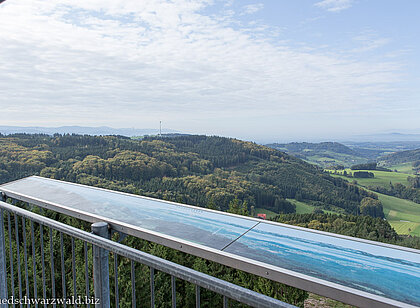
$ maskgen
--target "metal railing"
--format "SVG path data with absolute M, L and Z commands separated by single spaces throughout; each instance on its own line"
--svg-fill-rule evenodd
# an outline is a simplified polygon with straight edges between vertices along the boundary
M 195 302 L 188 306 L 201 307 L 202 290 L 208 290 L 221 295 L 221 306 L 228 307 L 228 301 L 233 300 L 254 307 L 295 307 L 281 301 L 152 255 L 127 246 L 110 239 L 108 224 L 103 222 L 91 224 L 92 233 L 87 232 L 10 204 L 0 201 L 0 306 L 5 307 L 25 306 L 30 307 L 66 307 L 67 305 L 77 307 L 88 307 L 96 305 L 96 307 L 136 307 L 139 302 L 149 302 L 151 308 L 156 306 L 155 282 L 158 272 L 170 276 L 169 288 L 170 306 L 177 307 L 177 281 L 181 280 L 195 286 Z M 120 286 L 119 274 L 120 268 L 119 258 L 126 258 L 130 266 L 131 290 L 131 303 L 121 301 L 120 290 L 127 294 L 129 286 Z M 146 299 L 141 297 L 136 286 L 139 263 L 143 270 L 150 270 L 148 293 Z M 110 271 L 110 254 L 114 261 Z

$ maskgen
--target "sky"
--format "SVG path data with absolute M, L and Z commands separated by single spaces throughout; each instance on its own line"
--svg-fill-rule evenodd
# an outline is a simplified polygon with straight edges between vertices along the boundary
M 268 141 L 331 139 L 353 135 L 392 132 L 419 133 L 420 128 L 420 20 L 416 17 L 420 9 L 420 0 L 270 0 L 264 1 L 230 0 L 8 0 L 0 4 L 0 95 L 1 125 L 30 126 L 63 126 L 70 125 L 148 128 L 158 128 L 161 120 L 163 127 L 187 133 L 229 136 L 247 140 Z

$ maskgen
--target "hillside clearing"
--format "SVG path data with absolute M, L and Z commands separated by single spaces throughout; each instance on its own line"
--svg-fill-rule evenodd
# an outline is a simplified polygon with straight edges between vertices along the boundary
M 356 170 L 346 169 L 344 170 L 337 170 L 339 174 L 335 175 L 337 174 L 330 173 L 334 176 L 338 176 L 351 182 L 351 181 L 355 180 L 359 185 L 367 187 L 370 186 L 379 186 L 389 188 L 391 183 L 393 184 L 400 183 L 406 186 L 410 185 L 409 184 L 407 178 L 414 175 L 411 174 L 398 172 L 391 172 L 372 170 Z M 348 174 L 352 174 L 356 171 L 370 172 L 374 174 L 374 178 L 355 178 L 343 176 L 344 171 Z M 335 170 L 325 170 L 328 172 L 334 172 Z
M 382 203 L 385 217 L 390 224 L 396 231 L 399 234 L 403 234 L 420 236 L 420 205 L 412 201 L 386 195 L 372 191 L 373 193 L 377 194 L 379 199 Z M 399 175 L 401 179 L 410 175 L 395 172 L 373 171 L 368 172 L 375 172 L 375 178 L 371 179 L 355 179 L 360 187 L 371 185 L 374 179 L 376 183 L 381 183 L 383 186 L 388 180 L 388 188 L 390 178 L 397 179 Z M 341 175 L 332 174 L 331 176 L 345 178 L 351 182 L 352 178 L 348 178 Z
M 376 193 L 380 201 L 382 202 L 385 216 L 391 225 L 400 234 L 408 234 L 413 235 L 420 236 L 420 204 L 415 203 L 411 201 L 398 198 L 391 196 L 383 195 L 385 194 Z

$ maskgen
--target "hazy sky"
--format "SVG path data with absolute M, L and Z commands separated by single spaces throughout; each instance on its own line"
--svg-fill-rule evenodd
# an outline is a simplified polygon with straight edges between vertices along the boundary
M 257 140 L 293 139 L 334 138 L 341 135 L 362 134 L 387 131 L 420 131 L 420 21 L 417 14 L 420 10 L 420 0 L 274 0 L 268 1 L 220 0 L 7 0 L 0 5 L 0 95 L 1 125 L 38 126 L 74 125 L 149 128 L 158 126 L 161 119 L 164 127 L 190 133 L 214 134 Z

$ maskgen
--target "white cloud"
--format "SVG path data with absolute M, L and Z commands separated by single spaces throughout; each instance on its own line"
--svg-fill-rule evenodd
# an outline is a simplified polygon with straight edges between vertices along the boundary
M 363 33 L 353 38 L 353 39 L 359 46 L 351 51 L 358 52 L 364 52 L 373 51 L 384 46 L 388 45 L 391 41 L 389 38 L 383 38 L 379 37 L 374 33 L 370 31 L 367 31 Z
M 306 51 L 252 35 L 252 29 L 231 26 L 222 16 L 207 16 L 200 13 L 212 2 L 203 0 L 149 1 L 125 0 L 59 0 L 53 1 L 33 0 L 5 1 L 0 12 L 0 108 L 7 117 L 3 117 L 3 124 L 29 123 L 49 125 L 79 124 L 145 127 L 164 119 L 166 127 L 184 129 L 191 127 L 198 131 L 218 126 L 217 121 L 244 125 L 250 117 L 293 115 L 302 112 L 342 112 L 362 108 L 374 108 L 390 99 L 394 83 L 398 78 L 399 64 L 388 62 L 365 62 L 310 50 Z
M 253 14 L 263 9 L 264 8 L 264 4 L 260 3 L 256 4 L 253 4 L 247 5 L 243 7 L 243 12 L 241 13 L 245 15 L 252 14 Z
M 347 9 L 351 7 L 353 3 L 353 0 L 323 0 L 316 3 L 315 2 L 315 6 L 325 9 L 328 11 L 333 12 L 338 12 Z

